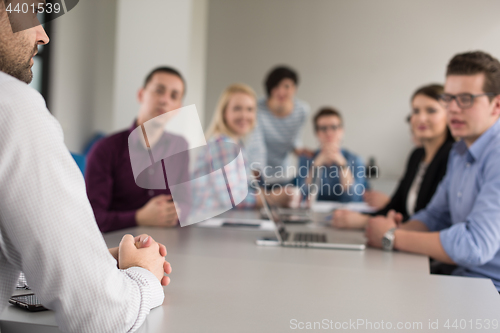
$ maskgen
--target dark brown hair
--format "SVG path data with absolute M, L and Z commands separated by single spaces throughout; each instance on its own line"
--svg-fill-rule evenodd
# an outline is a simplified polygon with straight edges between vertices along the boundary
M 450 61 L 447 68 L 446 76 L 453 75 L 474 75 L 484 73 L 485 79 L 483 89 L 484 93 L 493 93 L 496 95 L 500 94 L 500 62 L 489 54 L 481 51 L 477 51 L 473 52 L 468 52 L 455 55 Z M 490 96 L 490 102 L 494 97 Z
M 153 76 L 157 73 L 164 73 L 171 74 L 180 78 L 183 84 L 183 96 L 185 96 L 186 92 L 186 83 L 180 72 L 174 68 L 170 67 L 157 67 L 150 72 L 145 79 L 143 87 L 146 87 L 148 83 L 152 80 Z
M 272 89 L 279 85 L 282 80 L 288 78 L 293 81 L 295 85 L 298 85 L 299 81 L 298 75 L 296 71 L 289 67 L 285 66 L 277 66 L 270 71 L 267 76 L 265 82 L 266 93 L 268 98 L 271 96 Z
M 335 116 L 339 118 L 341 126 L 343 125 L 343 120 L 341 115 L 339 111 L 332 107 L 323 107 L 316 113 L 313 119 L 313 122 L 314 128 L 316 132 L 318 131 L 318 127 L 317 123 L 319 118 L 326 116 Z
M 437 101 L 439 101 L 440 96 L 444 93 L 444 89 L 443 85 L 439 84 L 430 84 L 421 87 L 416 90 L 413 94 L 411 98 L 411 102 L 418 95 L 423 95 L 433 99 Z

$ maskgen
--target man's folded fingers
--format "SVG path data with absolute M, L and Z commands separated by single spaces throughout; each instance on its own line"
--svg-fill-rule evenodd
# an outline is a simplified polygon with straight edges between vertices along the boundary
M 160 243 L 159 244 L 159 251 L 161 256 L 164 257 L 167 255 L 167 250 L 165 246 L 166 245 L 164 245 Z
M 163 286 L 167 286 L 170 282 L 170 278 L 168 276 L 164 276 L 161 281 L 161 285 Z
M 164 268 L 164 272 L 167 274 L 170 274 L 172 272 L 172 268 L 169 262 L 165 261 L 164 265 L 163 263 Z

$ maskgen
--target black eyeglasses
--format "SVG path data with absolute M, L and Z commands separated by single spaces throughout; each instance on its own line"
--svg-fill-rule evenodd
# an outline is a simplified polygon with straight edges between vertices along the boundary
M 483 96 L 496 96 L 496 94 L 494 93 L 490 93 L 476 94 L 476 95 L 468 93 L 464 93 L 456 95 L 448 94 L 440 94 L 439 99 L 445 107 L 448 107 L 450 103 L 454 100 L 457 102 L 458 107 L 462 109 L 466 109 L 472 107 L 474 103 L 475 98 Z
M 329 129 L 333 131 L 336 131 L 342 127 L 341 125 L 331 125 L 329 126 L 319 126 L 317 127 L 317 131 L 323 132 L 326 133 Z

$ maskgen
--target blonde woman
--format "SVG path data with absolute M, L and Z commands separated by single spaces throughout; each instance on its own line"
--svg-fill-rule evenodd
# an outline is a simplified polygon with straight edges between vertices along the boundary
M 232 84 L 225 89 L 219 99 L 211 124 L 206 132 L 207 142 L 210 154 L 198 159 L 203 174 L 207 174 L 205 165 L 210 165 L 212 170 L 224 169 L 228 184 L 238 184 L 238 186 L 231 185 L 231 194 L 233 198 L 242 196 L 242 192 L 248 193 L 243 201 L 236 206 L 237 209 L 262 207 L 261 200 L 254 188 L 250 187 L 249 183 L 253 177 L 250 168 L 251 161 L 247 159 L 246 152 L 243 141 L 248 134 L 253 130 L 256 124 L 256 118 L 257 108 L 256 95 L 252 88 L 244 84 Z M 194 192 L 197 206 L 216 211 L 218 207 L 227 200 L 226 194 L 228 190 L 226 183 L 218 181 L 214 178 L 209 178 L 211 183 L 202 185 L 212 187 L 219 196 L 209 196 L 201 197 Z M 283 206 L 289 202 L 290 197 L 284 190 L 277 193 L 265 193 L 273 204 Z M 239 149 L 241 149 L 245 163 L 234 163 L 235 156 L 239 153 Z M 199 193 L 207 193 L 207 191 L 199 191 Z
M 200 185 L 207 186 L 213 189 L 210 193 L 217 193 L 210 196 L 208 191 L 195 191 L 196 206 L 215 211 L 227 202 L 228 184 L 232 184 L 230 188 L 232 198 L 244 197 L 248 188 L 248 194 L 242 202 L 238 204 L 236 208 L 253 208 L 260 205 L 248 184 L 252 178 L 243 142 L 244 137 L 253 130 L 256 122 L 256 96 L 252 88 L 244 84 L 232 84 L 224 90 L 220 97 L 210 125 L 206 133 L 209 154 L 204 155 L 197 159 L 197 167 L 196 172 L 200 175 L 207 174 L 212 171 L 223 169 L 225 173 L 226 181 L 222 182 L 219 178 L 207 178 L 208 183 Z M 239 153 L 241 149 L 245 163 L 235 158 Z M 206 171 L 208 166 L 210 170 Z

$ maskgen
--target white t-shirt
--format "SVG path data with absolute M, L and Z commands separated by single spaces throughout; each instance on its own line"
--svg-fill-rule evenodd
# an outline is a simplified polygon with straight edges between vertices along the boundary
M 411 216 L 415 213 L 415 209 L 418 196 L 423 179 L 428 167 L 428 163 L 420 162 L 418 169 L 409 191 L 407 197 L 406 207 L 409 216 Z

